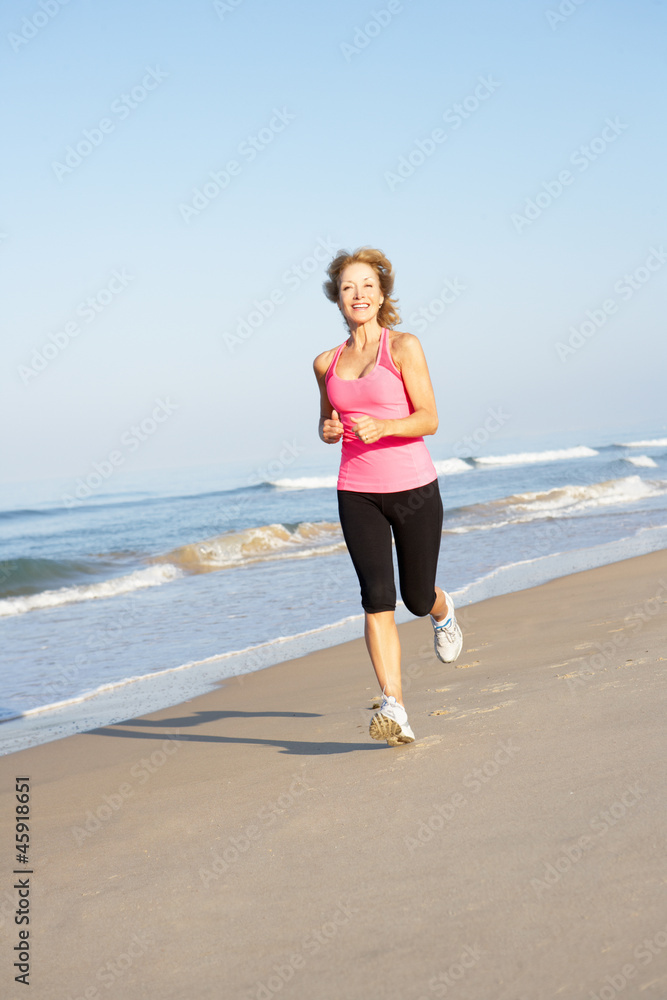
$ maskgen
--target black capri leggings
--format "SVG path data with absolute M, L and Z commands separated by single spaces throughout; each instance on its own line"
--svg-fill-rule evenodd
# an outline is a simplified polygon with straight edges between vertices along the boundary
M 391 536 L 393 532 L 396 549 L 401 596 L 408 610 L 415 616 L 424 616 L 430 612 L 435 600 L 435 581 L 442 529 L 443 509 L 438 483 L 436 479 L 423 487 L 391 493 L 364 493 L 342 490 L 338 491 L 339 516 L 345 540 L 360 583 L 362 607 L 369 613 L 392 611 L 396 608 L 396 592 L 393 567 Z

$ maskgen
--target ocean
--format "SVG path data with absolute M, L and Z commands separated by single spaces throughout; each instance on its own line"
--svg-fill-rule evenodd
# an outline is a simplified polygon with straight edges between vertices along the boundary
M 363 634 L 358 584 L 343 541 L 337 515 L 333 448 L 320 459 L 305 459 L 286 442 L 281 458 L 261 468 L 223 467 L 94 475 L 76 481 L 4 485 L 0 492 L 0 621 L 3 655 L 0 703 L 0 754 L 167 707 L 214 688 L 227 677 L 245 673 Z M 459 606 L 497 594 L 523 589 L 552 578 L 667 546 L 667 438 L 658 431 L 637 437 L 560 446 L 552 439 L 532 448 L 463 457 L 434 457 L 445 509 L 438 579 Z M 412 617 L 399 604 L 398 621 Z

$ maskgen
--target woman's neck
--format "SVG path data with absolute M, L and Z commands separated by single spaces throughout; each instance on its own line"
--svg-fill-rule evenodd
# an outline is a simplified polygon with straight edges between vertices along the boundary
M 363 350 L 370 344 L 377 344 L 381 337 L 383 328 L 375 320 L 371 323 L 361 324 L 360 325 L 350 329 L 350 341 L 349 345 L 359 350 Z

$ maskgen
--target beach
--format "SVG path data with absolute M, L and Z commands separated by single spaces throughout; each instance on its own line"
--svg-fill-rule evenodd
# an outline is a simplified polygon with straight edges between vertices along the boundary
M 6 266 L 5 437 L 0 471 L 0 1000 L 636 1000 L 667 1000 L 665 669 L 667 662 L 667 421 L 664 408 L 666 251 L 661 157 L 667 4 L 487 3 L 278 4 L 217 0 L 194 6 L 39 0 L 2 9 L 15 97 L 5 117 L 11 192 L 0 223 Z M 390 747 L 369 737 L 382 697 L 403 692 L 410 744 Z M 429 610 L 440 618 L 440 656 L 457 628 L 440 614 L 452 603 L 464 634 L 456 662 L 438 660 Z M 349 119 L 377 91 L 370 125 Z M 403 644 L 400 689 L 391 610 Z
M 219 681 L 342 642 L 360 634 L 359 586 L 340 528 L 336 494 L 337 449 L 307 456 L 294 447 L 282 462 L 149 471 L 114 475 L 96 489 L 81 480 L 89 495 L 67 479 L 3 486 L 0 490 L 0 622 L 7 678 L 0 699 L 0 755 L 157 709 L 207 692 Z M 563 436 L 540 439 L 537 450 L 502 448 L 495 453 L 435 458 L 444 510 L 438 578 L 460 607 L 585 569 L 667 547 L 667 439 L 654 431 L 635 440 L 609 432 L 575 446 Z M 397 620 L 408 621 L 410 614 L 399 603 Z
M 436 661 L 428 621 L 402 623 L 404 694 L 416 743 L 392 749 L 367 736 L 376 686 L 362 638 L 220 682 L 216 689 L 171 708 L 10 754 L 2 759 L 3 883 L 0 891 L 3 997 L 27 995 L 12 968 L 16 945 L 28 959 L 30 995 L 45 1000 L 107 997 L 140 998 L 410 998 L 454 997 L 472 1000 L 663 998 L 667 992 L 667 922 L 661 856 L 666 817 L 664 695 L 667 658 L 667 550 L 661 550 L 469 605 L 459 615 L 466 640 L 455 667 Z M 29 864 L 13 861 L 14 778 L 26 779 L 30 789 Z M 14 920 L 21 890 L 29 903 L 28 939 Z

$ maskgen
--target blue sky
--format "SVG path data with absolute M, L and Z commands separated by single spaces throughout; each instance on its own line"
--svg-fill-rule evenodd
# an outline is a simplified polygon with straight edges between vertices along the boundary
M 0 218 L 5 359 L 0 387 L 5 411 L 1 474 L 8 481 L 80 475 L 119 449 L 127 468 L 168 468 L 202 464 L 271 461 L 291 441 L 305 458 L 323 455 L 317 435 L 318 398 L 311 366 L 315 354 L 342 341 L 345 334 L 338 312 L 321 293 L 326 260 L 338 247 L 380 246 L 394 263 L 402 324 L 422 338 L 438 400 L 441 427 L 429 446 L 435 458 L 445 458 L 500 408 L 508 417 L 483 450 L 490 453 L 553 435 L 593 445 L 603 433 L 664 428 L 665 308 L 667 233 L 664 182 L 665 3 L 649 0 L 482 0 L 309 3 L 254 0 L 93 4 L 77 0 L 36 0 L 3 5 L 0 34 L 5 78 L 3 208 Z

